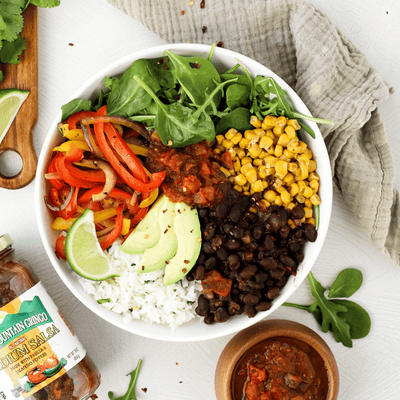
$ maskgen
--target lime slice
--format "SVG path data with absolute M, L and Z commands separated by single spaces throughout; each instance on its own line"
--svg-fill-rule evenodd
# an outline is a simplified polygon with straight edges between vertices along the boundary
M 100 281 L 119 275 L 111 265 L 109 258 L 105 255 L 99 244 L 96 234 L 92 210 L 86 209 L 83 213 L 72 225 L 67 234 L 65 244 L 66 258 L 72 269 L 78 274 L 83 277 L 91 280 Z
M 8 131 L 18 112 L 21 106 L 29 94 L 29 91 L 22 90 L 16 89 L 5 89 L 0 91 L 0 144 Z

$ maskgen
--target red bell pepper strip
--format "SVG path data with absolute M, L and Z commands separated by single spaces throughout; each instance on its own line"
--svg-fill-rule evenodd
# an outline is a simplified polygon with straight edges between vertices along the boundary
M 78 187 L 73 188 L 73 193 L 71 198 L 69 202 L 65 208 L 61 210 L 56 212 L 56 214 L 66 220 L 72 217 L 75 213 L 77 209 L 77 201 L 79 189 Z M 49 195 L 51 200 L 56 206 L 60 207 L 64 202 L 60 197 L 66 197 L 69 193 L 71 189 L 64 185 L 60 190 L 54 189 L 56 188 L 51 188 Z
M 149 193 L 161 185 L 161 184 L 165 178 L 166 173 L 163 171 L 152 174 L 150 182 L 144 183 L 135 178 L 121 163 L 107 142 L 104 132 L 104 123 L 98 122 L 94 124 L 95 135 L 100 148 L 109 162 L 117 173 L 129 187 L 141 193 Z M 104 115 L 105 111 L 105 105 L 98 110 L 98 115 Z
M 96 112 L 92 111 L 81 111 L 76 113 L 75 113 L 68 118 L 68 128 L 69 130 L 76 129 L 76 125 L 78 124 L 81 119 L 94 116 L 96 115 Z
M 61 156 L 61 154 L 59 153 L 55 155 L 51 161 L 48 168 L 48 173 L 53 173 L 57 172 L 56 169 L 55 165 L 55 161 L 57 157 Z M 64 182 L 62 180 L 58 179 L 49 179 L 50 183 L 54 188 L 59 189 L 64 185 Z
M 141 208 L 139 212 L 135 215 L 131 222 L 131 224 L 133 227 L 137 225 L 146 215 L 148 210 L 148 207 L 143 207 L 145 208 Z
M 119 133 L 114 127 L 111 123 L 104 123 L 104 130 L 108 139 L 110 143 L 126 164 L 131 171 L 134 177 L 145 183 L 148 182 L 148 178 L 144 169 L 142 165 L 137 157 L 122 138 Z
M 65 241 L 66 237 L 64 234 L 60 234 L 57 238 L 55 244 L 55 253 L 57 257 L 58 258 L 62 258 L 60 259 L 66 260 L 65 247 Z
M 117 207 L 117 215 L 115 225 L 112 231 L 106 236 L 104 240 L 100 241 L 100 245 L 103 250 L 104 250 L 111 246 L 121 233 L 123 224 L 123 216 L 122 212 L 124 207 L 122 204 Z
M 87 202 L 91 200 L 92 200 L 92 196 L 98 194 L 102 192 L 103 188 L 102 186 L 98 186 L 88 190 L 84 193 L 82 194 L 78 200 L 78 203 Z M 109 196 L 116 199 L 121 200 L 127 200 L 131 201 L 132 195 L 120 189 L 116 188 L 115 188 L 107 195 Z

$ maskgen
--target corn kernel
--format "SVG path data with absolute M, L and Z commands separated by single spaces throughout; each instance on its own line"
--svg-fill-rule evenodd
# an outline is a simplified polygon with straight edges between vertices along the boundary
M 274 127 L 277 119 L 277 118 L 273 116 L 269 115 L 267 115 L 264 119 L 263 123 L 266 125 Z
M 309 175 L 308 179 L 311 181 L 314 180 L 319 181 L 320 179 L 319 175 L 315 172 L 311 172 Z
M 244 149 L 240 148 L 236 148 L 236 155 L 241 159 L 245 157 L 246 153 Z
M 292 162 L 288 164 L 288 171 L 294 173 L 298 170 L 298 164 L 293 162 Z
M 282 155 L 283 151 L 283 147 L 280 145 L 276 145 L 275 147 L 274 154 L 276 157 L 280 157 Z
M 280 181 L 279 177 L 278 179 L 275 179 L 274 186 L 277 190 L 282 184 L 283 183 L 281 179 Z
M 247 138 L 243 137 L 239 142 L 239 144 L 238 142 L 240 148 L 244 149 L 248 146 L 249 142 L 249 140 Z
M 307 218 L 312 218 L 313 212 L 312 208 L 306 207 L 304 207 L 304 217 Z
M 311 188 L 307 186 L 304 190 L 302 194 L 303 194 L 305 198 L 311 198 L 311 197 L 314 193 L 312 189 Z
M 224 153 L 223 152 L 225 152 L 225 150 L 223 151 L 221 149 L 217 148 L 214 149 L 214 154 L 218 154 L 217 155 Z
M 244 186 L 246 183 L 247 181 L 246 177 L 242 174 L 237 175 L 234 179 L 236 184 L 239 185 Z
M 236 129 L 232 128 L 230 129 L 229 130 L 229 131 L 225 133 L 225 138 L 229 140 L 230 140 L 235 136 L 238 131 Z
M 296 180 L 306 180 L 308 177 L 308 169 L 306 164 L 305 163 L 301 163 L 300 165 L 300 169 L 301 173 L 299 176 L 296 176 Z
M 287 137 L 289 136 L 285 133 L 281 134 L 278 140 L 277 144 L 285 147 L 289 142 L 291 140 Z
M 296 155 L 290 151 L 286 148 L 287 149 L 284 149 L 283 153 L 289 160 L 293 158 Z
M 229 149 L 233 147 L 234 145 L 234 143 L 230 140 L 225 139 L 222 141 L 222 145 L 227 149 Z
M 294 127 L 295 130 L 299 130 L 301 127 L 297 120 L 295 119 L 290 119 L 287 121 L 287 125 Z
M 242 138 L 242 134 L 239 132 L 238 131 L 232 139 L 231 139 L 234 144 L 237 145 L 240 141 Z
M 225 139 L 223 135 L 217 135 L 216 138 L 217 142 L 219 145 L 223 143 L 221 142 Z
M 291 200 L 291 197 L 289 193 L 286 190 L 282 192 L 280 198 L 281 196 L 282 201 L 285 205 L 289 204 Z
M 255 168 L 254 167 L 245 172 L 245 174 L 244 174 L 246 178 L 250 184 L 254 183 L 257 179 L 257 173 Z
M 268 168 L 273 167 L 274 167 L 276 162 L 277 162 L 277 158 L 273 156 L 269 155 L 268 156 L 264 158 L 264 162 L 265 164 Z
M 267 130 L 266 129 L 266 133 L 265 136 L 269 137 L 274 140 L 275 138 L 276 140 L 276 138 L 272 130 L 272 128 Z
M 262 181 L 263 187 L 264 190 L 268 188 L 269 183 L 266 181 L 264 180 Z
M 264 130 L 260 128 L 257 128 L 253 130 L 253 133 L 259 137 L 264 136 L 265 134 L 265 130 Z
M 258 171 L 258 175 L 260 178 L 261 179 L 265 179 L 267 177 L 266 166 L 262 165 L 260 167 L 259 165 Z
M 288 224 L 291 229 L 295 229 L 296 227 L 296 226 L 293 220 L 291 219 L 289 219 L 288 222 Z
M 313 206 L 309 198 L 306 198 L 305 203 L 304 201 L 304 206 L 309 208 L 313 208 L 311 207 Z
M 295 203 L 291 202 L 287 205 L 286 204 L 286 208 L 290 210 L 291 210 L 295 207 Z
M 263 159 L 258 158 L 253 160 L 253 165 L 255 166 L 259 166 L 263 165 L 264 161 L 263 163 Z
M 285 128 L 285 132 L 290 140 L 295 139 L 297 137 L 296 132 L 293 126 L 287 125 Z
M 238 191 L 241 192 L 242 192 L 243 188 L 242 186 L 238 185 L 234 185 L 233 188 Z
M 263 185 L 261 180 L 256 180 L 252 185 L 251 183 L 251 188 L 253 192 L 262 192 L 263 190 Z
M 287 173 L 283 178 L 284 179 L 282 179 L 284 183 L 286 186 L 290 186 L 294 181 L 294 177 L 291 173 Z
M 248 182 L 247 181 L 245 185 L 243 185 L 243 190 L 245 191 L 249 191 L 250 187 L 250 183 Z
M 250 124 L 254 126 L 256 128 L 260 128 L 262 123 L 262 122 L 257 116 L 253 115 L 250 118 Z
M 274 203 L 275 205 L 282 206 L 283 204 L 282 198 L 280 196 L 278 197 L 277 197 Z
M 274 127 L 273 130 L 273 134 L 274 132 L 275 136 L 280 136 L 282 133 L 283 135 L 284 129 L 283 127 Z
M 252 161 L 251 157 L 246 156 L 242 158 L 241 161 L 242 165 L 248 164 L 250 163 L 251 165 Z
M 271 137 L 267 136 L 263 136 L 260 140 L 259 142 L 259 146 L 263 149 L 267 149 L 272 146 L 273 143 L 273 139 Z
M 284 193 L 282 192 L 286 191 L 286 188 L 282 185 L 278 187 L 277 186 L 276 190 L 279 194 Z
M 248 151 L 249 155 L 253 158 L 257 158 L 261 152 L 263 150 L 257 145 L 259 144 L 253 144 Z
M 304 154 L 306 154 L 310 160 L 311 159 L 313 158 L 313 153 L 311 149 L 310 148 L 307 148 L 304 150 Z
M 319 187 L 319 182 L 315 179 L 314 179 L 309 182 L 309 185 L 313 191 L 318 191 Z
M 275 127 L 284 127 L 286 125 L 287 121 L 286 117 L 285 116 L 281 116 L 277 118 L 275 122 Z
M 261 159 L 265 158 L 268 154 L 266 151 L 262 150 L 258 157 Z
M 220 167 L 220 171 L 224 173 L 226 177 L 229 177 L 231 174 L 226 168 L 222 167 Z
M 316 193 L 312 195 L 310 199 L 311 203 L 315 206 L 319 205 L 321 202 L 321 200 L 318 194 L 317 195 Z
M 305 220 L 307 221 L 306 222 L 314 226 L 316 226 L 316 220 L 313 218 L 309 218 Z
M 247 191 L 242 192 L 244 193 L 244 195 L 249 196 L 252 194 L 251 192 L 247 190 Z
M 297 155 L 297 157 L 296 158 L 299 163 L 304 162 L 304 163 L 308 163 L 310 160 L 310 159 L 307 155 L 303 153 L 304 154 Z
M 301 194 L 297 194 L 295 197 L 298 202 L 299 203 L 303 204 L 305 201 L 305 197 Z
M 254 130 L 247 130 L 244 132 L 244 136 L 248 141 L 252 140 L 255 135 L 253 131 Z
M 294 197 L 299 193 L 300 189 L 298 184 L 296 183 L 292 183 L 294 184 L 290 185 L 290 190 L 289 192 L 292 197 Z
M 235 157 L 234 160 L 234 168 L 235 172 L 239 172 L 241 167 L 241 163 L 239 157 Z
M 244 174 L 249 170 L 254 168 L 252 164 L 253 163 L 247 163 L 241 166 L 240 171 L 243 175 Z
M 271 203 L 264 199 L 259 200 L 264 204 L 266 208 L 270 207 Z
M 274 202 L 277 196 L 276 192 L 273 190 L 269 190 L 264 192 L 263 197 L 264 199 L 271 203 Z
M 268 176 L 273 175 L 275 172 L 275 168 L 266 168 L 267 177 Z
M 303 194 L 304 191 L 307 186 L 306 182 L 304 181 L 298 181 L 297 184 L 298 182 L 299 189 L 299 193 Z
M 311 172 L 315 171 L 317 167 L 316 161 L 312 160 L 310 160 L 307 165 L 308 171 Z
M 287 174 L 287 170 L 288 164 L 286 161 L 278 160 L 275 164 L 275 169 L 276 173 L 281 175 L 284 176 Z

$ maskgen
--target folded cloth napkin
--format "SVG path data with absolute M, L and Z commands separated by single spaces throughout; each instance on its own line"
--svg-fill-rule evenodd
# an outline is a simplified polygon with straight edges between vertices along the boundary
M 335 126 L 319 125 L 330 157 L 334 181 L 374 245 L 382 252 L 388 255 L 393 262 L 400 265 L 400 206 L 399 193 L 393 188 L 394 176 L 393 160 L 377 106 L 389 97 L 389 88 L 363 55 L 319 12 L 308 2 L 301 0 L 162 0 L 107 0 L 112 4 L 139 21 L 169 43 L 189 42 L 208 44 L 221 42 L 222 46 L 253 58 L 276 73 L 294 89 L 308 107 L 313 116 L 331 120 Z

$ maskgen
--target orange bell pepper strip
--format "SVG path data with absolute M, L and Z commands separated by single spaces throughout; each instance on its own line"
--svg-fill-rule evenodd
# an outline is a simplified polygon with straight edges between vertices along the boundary
M 48 173 L 53 173 L 57 172 L 55 165 L 56 158 L 62 156 L 61 154 L 56 154 L 56 155 L 51 161 L 48 168 Z M 58 179 L 49 179 L 50 183 L 53 187 L 57 189 L 61 189 L 62 186 L 64 186 L 64 182 L 62 180 Z

